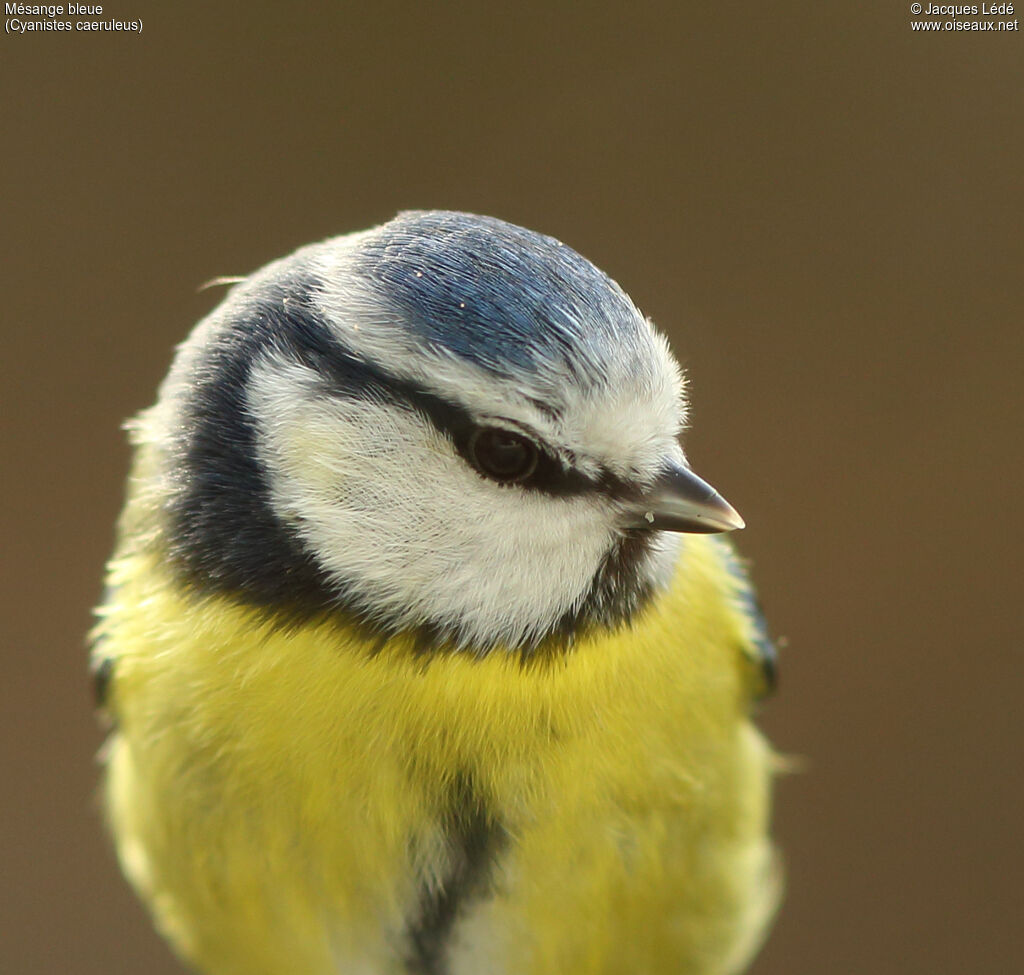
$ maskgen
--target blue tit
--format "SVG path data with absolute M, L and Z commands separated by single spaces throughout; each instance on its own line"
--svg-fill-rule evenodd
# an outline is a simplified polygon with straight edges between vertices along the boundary
M 773 657 L 746 575 L 722 534 L 744 524 L 731 506 L 689 468 L 678 439 L 686 418 L 685 384 L 667 343 L 615 282 L 560 241 L 487 217 L 431 211 L 404 213 L 379 227 L 305 247 L 240 281 L 180 347 L 155 404 L 129 424 L 135 457 L 92 657 L 113 728 L 106 750 L 106 805 L 122 868 L 171 944 L 189 964 L 209 975 L 718 975 L 743 970 L 762 938 L 780 889 L 767 824 L 773 753 L 749 717 L 771 676 Z

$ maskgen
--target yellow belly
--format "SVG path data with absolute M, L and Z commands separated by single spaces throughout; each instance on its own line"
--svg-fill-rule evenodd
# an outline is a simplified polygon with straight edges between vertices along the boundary
M 510 655 L 418 654 L 400 639 L 374 649 L 349 629 L 329 622 L 287 629 L 218 597 L 191 602 L 175 590 L 159 565 L 135 556 L 114 567 L 115 598 L 101 625 L 102 654 L 116 662 L 111 706 L 118 722 L 109 757 L 108 806 L 123 865 L 177 949 L 211 975 L 443 972 L 452 975 L 627 975 L 736 972 L 756 945 L 775 898 L 766 820 L 772 754 L 747 717 L 756 677 L 748 659 L 752 636 L 715 543 L 690 536 L 673 587 L 627 629 L 582 640 L 569 654 L 525 665 Z

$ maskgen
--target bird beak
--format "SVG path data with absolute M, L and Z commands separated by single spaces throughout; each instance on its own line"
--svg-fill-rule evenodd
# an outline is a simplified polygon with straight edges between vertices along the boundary
M 714 533 L 727 532 L 745 527 L 745 522 L 732 506 L 710 485 L 690 470 L 671 459 L 665 465 L 654 484 L 644 495 L 628 506 L 626 513 L 629 527 L 688 533 Z

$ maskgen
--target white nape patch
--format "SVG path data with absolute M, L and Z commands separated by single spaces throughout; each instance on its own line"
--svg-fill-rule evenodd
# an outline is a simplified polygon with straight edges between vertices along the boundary
M 367 231 L 325 242 L 306 249 L 305 258 L 322 282 L 318 300 L 323 318 L 350 350 L 395 377 L 413 382 L 449 400 L 458 402 L 480 418 L 501 417 L 514 421 L 563 454 L 585 473 L 594 474 L 602 467 L 627 478 L 652 479 L 666 456 L 681 456 L 677 438 L 686 420 L 686 405 L 682 375 L 665 339 L 637 312 L 636 331 L 604 356 L 604 382 L 598 387 L 583 388 L 558 362 L 538 363 L 537 373 L 504 379 L 438 345 L 426 345 L 394 319 L 395 315 L 353 265 L 361 241 L 378 231 Z M 537 401 L 556 409 L 558 418 L 536 406 Z
M 258 456 L 267 473 L 273 509 L 284 524 L 297 533 L 325 571 L 368 615 L 394 629 L 433 624 L 452 631 L 459 643 L 481 647 L 530 643 L 545 633 L 562 615 L 580 604 L 616 535 L 614 507 L 597 494 L 559 497 L 487 481 L 469 467 L 446 438 L 416 412 L 389 402 L 327 394 L 317 373 L 275 351 L 254 366 L 248 389 L 248 406 L 256 422 Z

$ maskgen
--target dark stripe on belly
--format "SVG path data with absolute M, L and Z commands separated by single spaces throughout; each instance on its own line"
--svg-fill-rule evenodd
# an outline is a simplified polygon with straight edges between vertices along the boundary
M 445 975 L 448 971 L 448 952 L 456 922 L 468 903 L 487 894 L 493 862 L 507 840 L 505 830 L 489 813 L 482 798 L 469 776 L 461 775 L 454 781 L 444 822 L 449 858 L 447 872 L 440 885 L 423 885 L 420 894 L 418 915 L 407 925 L 405 969 L 411 975 Z

